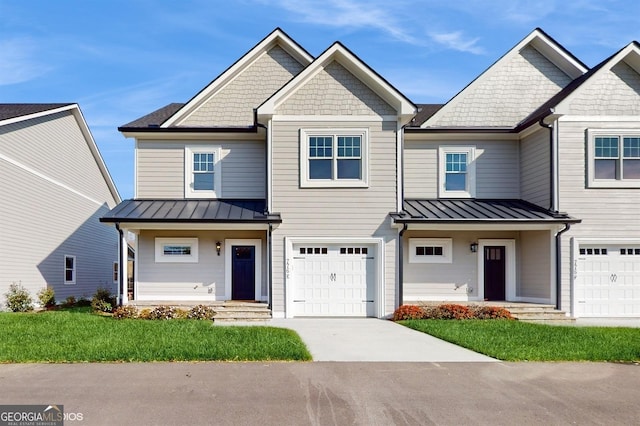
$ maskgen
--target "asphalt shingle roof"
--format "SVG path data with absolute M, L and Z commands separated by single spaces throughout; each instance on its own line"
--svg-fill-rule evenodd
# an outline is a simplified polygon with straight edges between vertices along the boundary
M 34 114 L 63 107 L 74 104 L 72 103 L 0 103 L 0 121 Z

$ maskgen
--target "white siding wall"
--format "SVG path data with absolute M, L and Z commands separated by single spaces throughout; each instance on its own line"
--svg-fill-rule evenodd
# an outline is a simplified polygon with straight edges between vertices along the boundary
M 413 135 L 411 140 L 405 140 L 404 164 L 405 192 L 405 198 L 438 198 L 438 146 L 475 146 L 476 166 L 476 198 L 520 198 L 520 179 L 519 147 L 517 141 L 443 141 L 413 140 Z
M 231 272 L 225 269 L 225 251 L 231 248 L 223 246 L 225 239 L 263 239 L 261 266 L 263 295 L 267 295 L 266 254 L 265 232 L 255 231 L 141 231 L 138 241 L 138 248 L 137 267 L 138 275 L 136 285 L 138 298 L 150 300 L 193 300 L 212 301 L 225 299 L 225 282 L 226 274 Z M 156 237 L 198 238 L 198 263 L 155 263 L 155 241 Z M 215 247 L 216 240 L 223 242 L 221 256 L 217 255 Z
M 550 208 L 550 175 L 551 171 L 550 156 L 550 137 L 549 130 L 545 129 L 541 129 L 521 140 L 520 159 L 521 198 L 545 208 Z
M 118 255 L 118 233 L 113 227 L 101 224 L 98 219 L 115 206 L 115 201 L 73 116 L 69 112 L 55 115 L 18 123 L 0 128 L 0 155 L 11 160 L 0 159 L 0 191 L 2 198 L 0 205 L 0 300 L 4 308 L 4 295 L 12 282 L 21 282 L 35 298 L 37 292 L 48 285 L 54 289 L 57 301 L 63 301 L 68 296 L 90 298 L 99 285 L 115 292 L 116 288 L 112 278 L 112 266 Z M 64 285 L 64 255 L 76 255 L 77 267 L 76 285 Z
M 220 198 L 265 198 L 265 144 L 263 140 L 229 141 L 215 141 L 217 140 L 180 142 L 174 141 L 156 141 L 138 140 L 137 145 L 137 198 L 160 198 L 177 199 L 184 198 L 184 154 L 186 145 L 193 146 L 200 144 L 222 146 L 222 193 Z
M 396 243 L 397 231 L 392 229 L 388 213 L 396 209 L 396 123 L 375 121 L 354 123 L 304 122 L 273 122 L 273 211 L 281 213 L 283 222 L 273 233 L 274 252 L 273 257 L 274 282 L 273 287 L 274 312 L 284 312 L 284 278 L 285 274 L 284 237 L 380 237 L 385 239 L 385 313 L 392 313 L 396 300 Z M 334 128 L 345 127 L 369 128 L 369 188 L 300 188 L 299 161 L 299 128 Z
M 563 310 L 570 310 L 570 241 L 571 237 L 592 238 L 636 238 L 640 240 L 640 217 L 636 200 L 640 200 L 640 188 L 623 188 L 619 189 L 605 188 L 586 188 L 586 128 L 640 129 L 640 124 L 621 121 L 581 122 L 569 122 L 561 120 L 559 124 L 560 210 L 568 212 L 572 216 L 582 219 L 582 223 L 573 225 L 570 231 L 562 235 L 562 282 L 561 301 Z

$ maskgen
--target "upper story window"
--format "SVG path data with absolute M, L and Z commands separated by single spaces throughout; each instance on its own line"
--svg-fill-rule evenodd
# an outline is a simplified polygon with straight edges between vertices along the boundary
M 321 129 L 301 130 L 300 180 L 302 187 L 368 187 L 368 131 L 364 129 L 341 129 L 337 130 Z
M 221 150 L 219 146 L 187 146 L 185 149 L 185 198 L 219 198 L 221 195 L 221 169 L 220 158 Z
M 598 130 L 588 130 L 588 165 L 587 170 L 589 187 L 640 187 L 640 131 L 635 134 L 625 131 Z
M 439 149 L 439 197 L 444 198 L 473 198 L 475 195 L 475 148 L 463 146 L 441 146 Z

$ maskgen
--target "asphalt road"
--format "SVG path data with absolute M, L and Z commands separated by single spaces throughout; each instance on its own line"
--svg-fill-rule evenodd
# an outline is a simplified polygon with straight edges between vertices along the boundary
M 599 363 L 313 363 L 172 363 L 122 364 L 0 364 L 0 404 L 62 404 L 66 413 L 72 413 L 75 419 L 65 425 L 390 425 L 457 425 L 476 424 L 507 425 L 618 425 L 638 424 L 640 420 L 640 366 Z

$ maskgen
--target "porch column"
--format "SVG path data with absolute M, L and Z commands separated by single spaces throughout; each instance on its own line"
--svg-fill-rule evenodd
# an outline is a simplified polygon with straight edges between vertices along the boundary
M 128 245 L 126 235 L 128 231 L 125 229 L 120 232 L 120 245 L 119 273 L 119 278 L 118 289 L 120 304 L 125 305 L 128 301 Z

